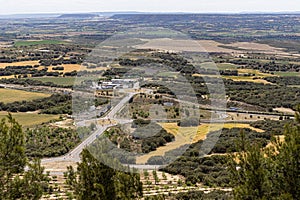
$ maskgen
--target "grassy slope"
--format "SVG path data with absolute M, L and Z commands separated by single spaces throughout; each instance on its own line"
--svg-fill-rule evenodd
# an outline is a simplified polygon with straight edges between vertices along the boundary
M 12 113 L 13 117 L 24 127 L 30 127 L 41 124 L 47 122 L 51 121 L 49 120 L 54 120 L 59 118 L 59 116 L 57 115 L 51 115 L 32 113 Z M 0 119 L 1 119 L 7 116 L 7 112 L 1 111 L 0 114 Z
M 39 41 L 16 41 L 14 44 L 15 47 L 27 46 L 40 45 L 45 45 L 58 44 L 62 44 L 66 42 L 55 40 L 41 40 Z
M 223 125 L 221 124 L 203 124 L 197 127 L 178 127 L 176 123 L 163 123 L 160 125 L 170 133 L 174 135 L 175 135 L 175 141 L 167 144 L 163 147 L 159 147 L 156 151 L 153 151 L 148 154 L 141 156 L 137 158 L 137 164 L 141 164 L 146 163 L 149 158 L 153 156 L 162 156 L 167 152 L 171 150 L 173 150 L 182 146 L 182 145 L 195 143 L 197 141 L 205 139 L 207 134 L 210 132 L 219 130 L 223 128 L 249 128 L 254 130 L 258 132 L 263 132 L 263 130 L 253 128 L 248 124 L 227 123 Z
M 42 93 L 36 92 L 31 92 L 19 90 L 8 89 L 0 88 L 0 102 L 9 103 L 11 103 L 17 101 L 24 101 L 22 100 L 30 101 L 36 99 L 38 99 L 48 97 L 51 95 L 49 94 Z

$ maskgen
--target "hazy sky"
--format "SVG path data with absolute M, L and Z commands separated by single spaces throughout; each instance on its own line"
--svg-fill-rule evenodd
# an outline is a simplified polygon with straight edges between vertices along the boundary
M 129 11 L 164 12 L 242 12 L 246 11 L 250 12 L 259 11 L 273 12 L 284 11 L 300 11 L 300 0 L 0 0 L 0 14 L 32 13 L 46 13 L 79 12 L 90 12 L 113 11 Z

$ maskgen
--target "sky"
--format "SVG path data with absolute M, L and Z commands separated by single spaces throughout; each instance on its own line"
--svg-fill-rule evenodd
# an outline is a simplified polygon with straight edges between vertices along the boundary
M 300 11 L 300 0 L 0 0 L 0 14 L 4 15 L 7 14 L 42 13 L 76 13 L 83 12 L 126 11 L 155 12 L 190 12 L 199 13 L 222 12 L 272 12 L 295 11 Z

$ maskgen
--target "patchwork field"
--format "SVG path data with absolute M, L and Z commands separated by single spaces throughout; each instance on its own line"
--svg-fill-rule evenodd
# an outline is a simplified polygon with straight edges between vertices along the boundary
M 58 67 L 56 66 L 51 66 L 47 67 L 48 69 L 49 73 L 50 72 L 56 71 L 65 73 L 67 72 L 78 71 L 82 71 L 84 70 L 89 71 L 93 71 L 97 70 L 97 71 L 101 70 L 105 70 L 107 69 L 106 67 L 102 67 L 92 68 L 89 69 L 85 66 L 78 64 L 63 64 L 60 66 L 64 67 L 64 70 L 53 70 L 54 67 Z M 25 61 L 21 62 L 4 63 L 0 63 L 0 68 L 4 68 L 8 66 L 25 66 L 29 65 L 33 66 L 35 65 L 39 65 L 39 61 Z M 41 66 L 36 69 L 41 70 L 45 68 L 46 68 L 45 66 Z
M 24 127 L 30 127 L 44 123 L 48 122 L 52 120 L 56 120 L 59 119 L 59 115 L 51 115 L 32 113 L 12 113 L 12 116 Z M 7 112 L 1 111 L 0 114 L 0 119 L 1 119 L 7 116 Z
M 167 152 L 178 148 L 186 144 L 191 144 L 196 142 L 200 140 L 204 140 L 209 132 L 220 130 L 220 129 L 225 128 L 231 129 L 232 128 L 249 128 L 258 132 L 264 132 L 263 130 L 252 127 L 248 124 L 229 123 L 223 124 L 214 123 L 210 124 L 203 124 L 197 127 L 180 127 L 175 123 L 161 123 L 160 125 L 170 133 L 174 135 L 175 137 L 175 141 L 166 144 L 165 146 L 157 148 L 157 150 L 153 151 L 148 154 L 141 156 L 137 158 L 137 164 L 142 164 L 146 163 L 149 158 L 153 156 L 162 156 Z
M 251 42 L 237 42 L 235 43 L 230 44 L 226 45 L 222 45 L 225 46 L 239 48 L 239 49 L 249 51 L 261 52 L 268 53 L 273 54 L 271 53 L 279 54 L 279 53 L 283 54 L 284 53 L 285 55 L 284 49 L 280 48 L 273 47 L 267 44 L 263 44 Z
M 300 76 L 300 73 L 298 72 L 275 72 L 274 74 L 279 76 L 288 77 L 296 76 Z
M 7 66 L 19 66 L 34 65 L 39 65 L 39 61 L 22 61 L 24 62 L 20 62 L 6 63 L 0 63 L 0 68 L 5 68 Z
M 68 86 L 72 86 L 73 85 L 81 82 L 85 80 L 94 80 L 98 78 L 99 77 L 95 77 L 91 76 L 89 77 L 33 77 L 29 79 L 31 79 L 40 81 L 45 82 L 51 82 L 58 85 Z
M 104 70 L 108 69 L 106 67 L 102 67 L 92 68 L 89 69 L 85 66 L 78 64 L 64 64 L 60 66 L 64 67 L 64 70 L 53 70 L 54 67 L 58 67 L 56 66 L 52 66 L 48 67 L 48 71 L 51 72 L 56 71 L 66 73 L 66 72 L 79 71 L 85 71 L 83 70 L 90 71 L 97 71 Z M 38 69 L 42 69 L 45 67 L 43 66 L 42 66 Z
M 66 42 L 55 40 L 29 40 L 27 41 L 16 41 L 14 44 L 15 47 L 27 46 L 40 45 L 45 45 L 58 44 L 62 44 Z
M 36 77 L 32 78 L 29 79 L 31 79 L 40 81 L 45 82 L 51 82 L 58 85 L 68 86 L 70 85 L 74 85 L 75 79 L 74 77 Z
M 36 99 L 45 98 L 50 96 L 50 94 L 41 93 L 37 92 L 30 92 L 21 90 L 17 90 L 0 88 L 0 102 L 7 103 L 11 103 L 17 101 L 24 101 L 22 100 L 30 101 Z
M 237 69 L 237 66 L 233 64 L 229 63 L 219 63 L 209 62 L 205 62 L 200 64 L 201 68 L 210 69 L 228 70 L 232 70 Z
M 238 69 L 238 73 L 241 74 L 253 74 L 253 76 L 221 76 L 224 78 L 228 79 L 232 79 L 234 81 L 244 81 L 258 83 L 271 84 L 273 84 L 269 82 L 263 79 L 263 78 L 267 77 L 276 76 L 271 74 L 265 73 L 263 73 L 258 70 L 248 69 Z
M 230 79 L 234 81 L 242 81 L 249 82 L 260 83 L 269 84 L 273 84 L 265 80 L 260 78 L 254 79 L 253 78 L 255 77 L 251 76 L 247 77 L 249 76 L 222 76 L 223 78 Z

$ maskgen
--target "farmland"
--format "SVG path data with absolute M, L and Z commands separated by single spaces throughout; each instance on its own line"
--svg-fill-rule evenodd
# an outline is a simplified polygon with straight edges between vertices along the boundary
M 168 199 L 199 199 L 203 191 L 214 194 L 207 199 L 230 199 L 220 189 L 225 186 L 231 198 L 233 192 L 229 182 L 233 180 L 228 173 L 228 153 L 238 154 L 240 150 L 236 143 L 241 140 L 241 146 L 243 153 L 249 147 L 255 148 L 256 157 L 272 140 L 273 135 L 283 135 L 285 123 L 290 124 L 291 128 L 297 126 L 293 120 L 293 114 L 297 113 L 297 106 L 300 102 L 300 71 L 299 14 L 208 14 L 171 14 L 161 15 L 140 13 L 139 15 L 120 13 L 116 15 L 110 14 L 73 14 L 60 16 L 0 19 L 0 84 L 0 118 L 4 118 L 8 111 L 21 124 L 26 134 L 31 133 L 31 138 L 25 144 L 27 155 L 42 158 L 42 163 L 52 174 L 59 175 L 59 186 L 55 175 L 51 181 L 51 187 L 44 190 L 43 199 L 50 199 L 80 199 L 81 192 L 88 194 L 82 199 L 98 199 L 100 189 L 105 192 L 111 180 L 104 187 L 101 181 L 110 176 L 119 180 L 116 190 L 123 188 L 123 182 L 131 184 L 130 174 L 123 174 L 103 165 L 85 150 L 90 143 L 92 148 L 100 147 L 112 155 L 114 165 L 125 164 L 147 164 L 138 168 L 154 168 L 176 158 L 163 172 L 158 172 L 159 177 L 140 171 L 141 177 L 136 178 L 144 183 L 144 196 L 139 199 Z M 208 153 L 199 150 L 204 142 L 215 137 L 217 141 L 212 145 Z M 281 166 L 285 161 L 290 161 L 290 154 L 284 151 L 288 157 L 281 156 L 282 161 L 274 164 L 282 169 L 289 169 L 291 163 Z M 152 26 L 161 28 L 126 34 L 128 29 Z M 68 169 L 71 175 L 65 178 L 70 180 L 79 177 L 78 182 L 67 186 L 62 176 Z M 98 144 L 102 137 L 117 147 L 111 150 L 109 145 Z M 75 168 L 80 158 L 78 173 L 66 168 L 68 164 Z M 118 33 L 134 38 L 127 40 L 118 37 Z M 267 169 L 260 169 L 252 173 L 261 172 L 263 178 Z M 98 173 L 95 179 L 83 175 Z M 177 149 L 185 149 L 178 158 Z M 291 197 L 291 193 L 273 198 Z M 129 155 L 123 155 L 119 150 L 129 151 Z M 122 48 L 129 40 L 130 48 Z M 91 96 L 96 98 L 90 101 L 84 98 Z M 0 145 L 9 147 L 4 140 Z M 100 174 L 105 171 L 117 174 Z M 13 180 L 16 174 L 5 180 Z M 251 161 L 264 159 L 265 157 L 256 158 Z M 155 196 L 164 192 L 164 197 Z M 185 194 L 172 194 L 183 191 Z M 280 194 L 287 194 L 284 189 Z M 278 185 L 272 194 L 277 192 Z M 211 87 L 217 84 L 221 87 Z M 97 196 L 90 198 L 90 194 Z
M 74 85 L 75 79 L 74 77 L 38 77 L 34 78 L 31 78 L 29 79 L 36 80 L 46 83 L 49 82 L 51 82 L 55 84 L 65 86 L 69 86 Z
M 14 118 L 24 127 L 33 127 L 42 124 L 42 123 L 46 123 L 52 120 L 57 120 L 59 119 L 59 115 L 51 115 L 32 113 L 11 113 Z M 1 110 L 0 115 L 0 119 L 4 118 L 7 116 L 7 112 L 2 112 Z
M 157 150 L 150 153 L 137 158 L 137 163 L 146 163 L 148 159 L 154 156 L 162 156 L 167 152 L 178 148 L 186 144 L 191 144 L 199 141 L 200 140 L 204 140 L 209 132 L 220 130 L 223 128 L 229 128 L 227 129 L 236 128 L 247 128 L 260 132 L 264 132 L 263 130 L 252 127 L 248 124 L 233 123 L 219 124 L 203 124 L 197 127 L 180 127 L 175 123 L 164 123 L 160 125 L 168 132 L 174 135 L 175 137 L 175 141 L 166 144 L 165 146 L 157 148 Z
M 21 90 L 17 90 L 0 88 L 0 101 L 4 103 L 11 103 L 17 101 L 22 101 L 26 100 L 30 101 L 32 100 L 39 99 L 43 98 L 48 97 L 51 95 L 49 94 L 42 93 L 36 92 L 30 92 Z
M 20 62 L 4 63 L 0 63 L 0 68 L 5 68 L 7 66 L 19 66 L 34 65 L 38 65 L 39 63 L 39 61 L 22 61 Z
M 16 41 L 14 44 L 15 47 L 24 47 L 28 46 L 41 45 L 45 45 L 58 44 L 62 44 L 66 42 L 55 40 L 41 40 L 37 41 L 31 40 L 29 41 Z

